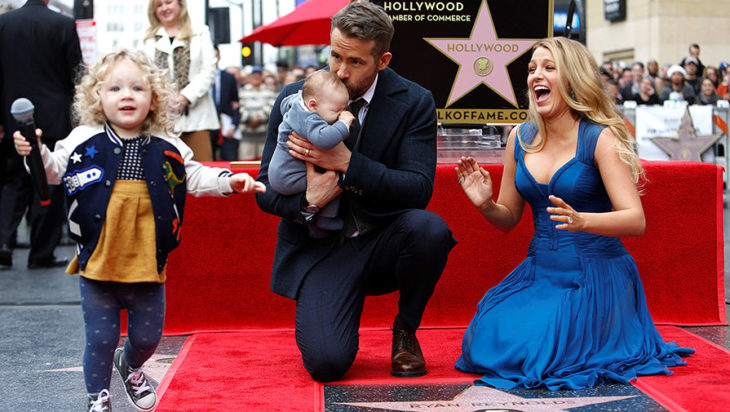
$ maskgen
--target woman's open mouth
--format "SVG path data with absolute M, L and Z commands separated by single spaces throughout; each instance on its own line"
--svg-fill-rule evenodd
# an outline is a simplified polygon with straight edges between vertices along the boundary
M 537 103 L 541 103 L 548 99 L 549 95 L 550 95 L 551 91 L 548 87 L 544 86 L 535 86 L 533 90 L 534 90 L 535 96 Z

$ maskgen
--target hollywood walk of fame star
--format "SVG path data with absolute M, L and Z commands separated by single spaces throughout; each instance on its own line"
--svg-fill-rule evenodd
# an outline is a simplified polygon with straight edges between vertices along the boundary
M 162 379 L 167 371 L 170 367 L 176 355 L 157 354 L 153 354 L 145 363 L 142 367 L 142 369 L 147 377 L 157 383 L 161 382 Z M 83 372 L 83 366 L 74 366 L 74 367 L 54 369 L 42 370 L 40 372 L 48 373 L 55 372 Z
M 432 411 L 436 410 L 454 412 L 462 411 L 471 412 L 478 410 L 517 410 L 527 412 L 561 411 L 584 406 L 611 402 L 636 397 L 636 395 L 630 396 L 569 397 L 545 398 L 525 398 L 485 386 L 470 386 L 451 400 L 426 401 L 374 402 L 343 402 L 339 404 L 368 408 L 401 411 Z
M 484 84 L 515 106 L 518 107 L 510 78 L 507 69 L 508 65 L 527 51 L 535 44 L 538 40 L 512 39 L 504 39 L 497 37 L 489 6 L 483 0 L 473 25 L 471 34 L 469 38 L 423 38 L 460 66 L 446 103 L 447 107 L 480 85 Z
M 81 162 L 82 159 L 80 158 L 82 157 L 80 153 L 76 152 L 74 152 L 70 157 L 74 165 L 75 164 Z
M 686 109 L 682 119 L 680 127 L 677 131 L 677 137 L 667 137 L 651 138 L 652 141 L 670 156 L 670 160 L 702 161 L 701 155 L 722 138 L 722 134 L 697 136 L 693 126 L 689 110 Z

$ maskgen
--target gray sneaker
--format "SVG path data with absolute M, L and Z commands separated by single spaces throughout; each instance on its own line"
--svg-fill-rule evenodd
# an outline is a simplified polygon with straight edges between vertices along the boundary
M 109 391 L 106 389 L 104 389 L 98 393 L 88 395 L 88 412 L 111 412 L 111 404 Z
M 149 383 L 141 368 L 134 369 L 129 366 L 126 361 L 123 348 L 116 348 L 114 355 L 114 365 L 122 380 L 128 399 L 137 410 L 142 411 L 152 411 L 155 407 L 157 403 L 157 397 L 154 389 Z

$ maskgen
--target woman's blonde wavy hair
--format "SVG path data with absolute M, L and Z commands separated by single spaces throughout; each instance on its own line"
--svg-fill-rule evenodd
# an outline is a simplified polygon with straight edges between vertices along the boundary
M 189 40 L 193 35 L 192 23 L 187 9 L 186 0 L 176 0 L 180 6 L 180 14 L 178 18 L 179 31 L 176 37 L 177 38 L 182 41 Z M 158 0 L 149 0 L 148 7 L 148 20 L 150 24 L 145 33 L 144 40 L 153 38 L 158 30 L 162 25 L 155 12 L 157 7 Z
M 121 50 L 106 55 L 90 67 L 88 72 L 76 87 L 73 107 L 76 120 L 80 124 L 96 126 L 104 125 L 107 121 L 101 101 L 101 91 L 105 78 L 117 64 L 125 60 L 136 64 L 144 74 L 143 81 L 151 90 L 151 100 L 150 111 L 142 126 L 142 131 L 146 133 L 155 130 L 163 131 L 169 135 L 174 136 L 172 129 L 175 120 L 169 109 L 169 103 L 175 89 L 167 81 L 164 75 L 152 64 L 144 53 L 140 51 Z
M 634 183 L 639 184 L 645 180 L 644 171 L 633 148 L 632 139 L 624 122 L 614 103 L 605 92 L 604 83 L 595 60 L 585 46 L 579 42 L 563 37 L 554 37 L 541 40 L 533 47 L 533 51 L 543 47 L 551 52 L 557 71 L 559 82 L 559 93 L 577 118 L 586 119 L 594 123 L 606 126 L 617 136 L 616 149 L 621 160 L 631 168 Z M 540 151 L 544 145 L 547 138 L 545 128 L 544 121 L 537 111 L 537 107 L 533 94 L 528 91 L 530 120 L 535 123 L 542 138 L 537 142 L 527 145 L 518 137 L 519 144 L 527 152 L 532 153 Z

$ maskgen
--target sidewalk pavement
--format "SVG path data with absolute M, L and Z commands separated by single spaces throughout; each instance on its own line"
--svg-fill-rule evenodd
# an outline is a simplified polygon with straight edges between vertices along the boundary
M 27 270 L 27 249 L 15 249 L 13 257 L 13 268 L 0 271 L 0 383 L 0 411 L 86 411 L 86 393 L 82 369 L 82 359 L 84 344 L 84 326 L 80 305 L 78 276 L 71 276 L 64 273 L 65 268 Z M 185 342 L 185 337 L 165 336 L 152 359 L 146 363 L 144 368 L 150 377 L 158 383 Z M 132 412 L 136 410 L 127 402 L 119 376 L 113 371 L 110 391 L 115 412 Z M 56 249 L 56 257 L 72 257 L 74 248 L 70 246 L 61 246 Z

